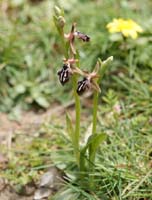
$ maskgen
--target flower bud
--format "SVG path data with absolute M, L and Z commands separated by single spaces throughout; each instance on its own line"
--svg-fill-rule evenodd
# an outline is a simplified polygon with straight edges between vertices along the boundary
M 55 6 L 54 9 L 55 15 L 58 16 L 62 16 L 63 14 L 63 12 L 59 7 Z
M 65 18 L 63 16 L 59 16 L 58 18 L 58 22 L 59 26 L 63 28 L 65 24 Z

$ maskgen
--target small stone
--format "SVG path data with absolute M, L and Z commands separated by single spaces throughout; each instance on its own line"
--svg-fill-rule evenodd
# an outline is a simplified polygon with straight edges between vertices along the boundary
M 36 191 L 34 195 L 34 200 L 44 200 L 44 198 L 48 198 L 49 196 L 55 194 L 53 193 L 57 191 L 61 188 L 63 181 L 66 177 L 65 173 L 56 167 L 52 167 L 45 173 L 44 173 L 40 179 L 40 181 L 38 185 L 38 189 Z
M 59 187 L 60 189 L 60 186 L 65 174 L 59 169 L 55 167 L 51 167 L 47 172 L 43 174 L 40 180 L 39 187 L 46 187 L 51 188 L 57 190 Z
M 52 193 L 51 189 L 43 187 L 42 187 L 38 189 L 37 189 L 34 195 L 34 200 L 41 200 L 45 198 L 48 198 Z
M 7 183 L 5 179 L 4 178 L 0 178 L 0 192 L 6 187 Z

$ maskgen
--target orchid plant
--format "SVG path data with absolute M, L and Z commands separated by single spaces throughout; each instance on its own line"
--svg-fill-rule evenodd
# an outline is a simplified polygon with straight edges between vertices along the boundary
M 76 158 L 76 163 L 82 175 L 86 172 L 93 172 L 94 170 L 95 155 L 100 144 L 104 141 L 106 137 L 106 133 L 97 133 L 97 120 L 98 100 L 99 94 L 101 91 L 99 84 L 100 83 L 107 68 L 107 67 L 113 59 L 112 55 L 107 60 L 103 61 L 99 58 L 92 72 L 88 72 L 83 70 L 80 65 L 79 59 L 79 55 L 78 51 L 75 47 L 75 41 L 78 39 L 84 42 L 90 42 L 90 37 L 87 35 L 77 30 L 76 22 L 72 24 L 70 32 L 67 34 L 65 34 L 64 29 L 65 23 L 64 12 L 59 8 L 55 6 L 54 22 L 59 34 L 61 40 L 64 57 L 62 67 L 57 73 L 60 82 L 63 86 L 66 84 L 70 83 L 72 86 L 75 102 L 75 127 L 72 123 L 71 119 L 68 114 L 66 116 L 67 128 L 72 144 L 74 153 Z M 80 131 L 81 133 L 80 126 L 81 112 L 80 95 L 91 89 L 93 96 L 93 108 L 92 129 L 92 133 L 84 146 L 80 146 Z M 78 81 L 78 77 L 82 77 L 82 80 Z

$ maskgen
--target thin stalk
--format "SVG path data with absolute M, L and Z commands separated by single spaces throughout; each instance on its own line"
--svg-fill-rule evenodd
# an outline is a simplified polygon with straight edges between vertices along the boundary
M 74 95 L 75 101 L 75 120 L 76 118 L 75 127 L 75 131 L 74 146 L 76 158 L 78 166 L 79 168 L 80 164 L 80 160 L 79 162 L 80 154 L 79 147 L 80 131 L 80 113 L 81 109 L 80 100 L 76 90 L 77 90 L 77 76 L 75 73 L 72 77 L 72 82 Z
M 79 144 L 80 138 L 80 124 L 81 108 L 80 99 L 77 93 L 77 88 L 78 76 L 77 74 L 73 74 L 72 79 L 72 85 L 73 91 L 75 102 L 75 129 L 74 142 L 74 146 L 76 158 L 77 164 L 80 169 L 80 148 Z M 78 51 L 76 55 L 75 56 L 71 50 L 71 54 L 72 53 L 74 58 L 77 59 L 78 59 L 77 65 L 78 69 L 80 67 L 79 56 Z
M 75 131 L 73 145 L 74 150 L 74 154 L 75 154 L 78 167 L 80 166 L 80 162 L 79 158 L 80 160 L 79 145 L 80 129 L 80 109 L 81 109 L 79 97 L 76 90 L 77 90 L 77 75 L 75 74 L 73 74 L 72 79 L 72 86 L 74 95 L 75 103 L 75 117 L 76 121 L 75 126 Z M 69 48 L 70 44 L 65 42 L 64 33 L 63 29 L 62 28 L 59 32 L 61 37 L 62 46 L 65 58 L 68 59 L 69 55 Z M 77 65 L 79 68 L 80 63 L 78 61 Z M 72 56 L 75 57 L 75 55 Z
M 80 157 L 79 152 L 79 145 L 80 129 L 80 102 L 79 97 L 76 90 L 77 90 L 77 75 L 74 74 L 72 77 L 72 86 L 74 95 L 75 103 L 75 117 L 76 121 L 75 126 L 74 138 L 72 142 L 73 143 L 74 153 L 76 157 L 76 161 L 79 168 L 80 165 L 80 160 L 79 162 Z M 63 29 L 58 29 L 62 45 L 63 52 L 66 59 L 68 59 L 69 55 L 69 46 L 70 46 L 69 44 L 65 42 L 64 33 Z M 78 65 L 79 67 L 79 62 Z
M 99 93 L 96 91 L 94 91 L 93 98 L 93 119 L 92 123 L 93 121 L 92 130 L 92 134 L 96 134 L 97 122 L 97 115 L 98 105 L 98 101 Z M 94 167 L 95 155 L 91 156 L 89 154 L 89 164 L 90 174 L 89 181 L 90 189 L 94 189 L 94 175 L 93 177 Z
M 64 36 L 64 32 L 62 28 L 60 34 L 61 36 L 61 40 L 63 52 L 66 59 L 68 59 L 68 48 L 66 44 Z
M 99 95 L 97 91 L 95 91 L 93 97 L 93 121 L 92 130 L 92 134 L 95 134 L 96 133 L 97 121 L 97 115 L 98 103 L 98 99 Z
M 97 118 L 98 102 L 99 94 L 96 90 L 93 95 L 93 119 L 92 123 L 93 121 L 92 131 L 92 135 L 95 134 L 96 134 L 97 124 Z M 94 189 L 94 177 L 93 173 L 95 169 L 94 167 L 95 159 L 95 154 L 91 155 L 89 155 L 89 163 L 90 161 L 89 165 L 90 173 L 91 175 L 92 173 L 92 177 L 90 174 L 89 180 L 90 185 L 90 189 Z M 113 59 L 113 57 L 112 56 L 107 59 L 107 60 L 103 62 L 99 59 L 98 58 L 98 62 L 100 66 L 100 73 L 99 71 L 100 76 L 97 82 L 98 85 L 99 79 L 100 81 L 103 77 L 107 68 L 108 63 L 112 61 Z

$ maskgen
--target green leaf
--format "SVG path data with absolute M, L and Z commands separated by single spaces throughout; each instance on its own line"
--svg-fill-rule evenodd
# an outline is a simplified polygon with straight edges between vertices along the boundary
M 53 16 L 54 23 L 59 33 L 59 35 L 62 35 L 63 32 L 62 27 L 60 27 L 58 18 L 55 16 Z
M 48 108 L 49 106 L 49 102 L 44 98 L 46 97 L 40 96 L 36 98 L 35 99 L 35 100 L 40 106 L 44 108 Z
M 89 150 L 89 160 L 90 162 L 94 162 L 95 156 L 96 153 L 99 146 L 102 142 L 106 140 L 106 135 L 105 133 L 102 133 L 98 134 L 94 134 L 89 137 L 86 145 L 81 149 L 80 154 L 80 169 L 83 171 L 85 171 L 86 166 L 85 165 L 86 155 L 86 151 Z
M 53 199 L 52 198 L 52 196 L 50 200 L 73 200 L 77 200 L 78 199 L 80 194 L 78 193 L 80 192 L 76 192 L 70 188 L 69 188 L 67 189 L 66 189 L 59 191 L 60 192 L 56 194 L 53 198 Z
M 26 90 L 26 89 L 25 85 L 21 84 L 17 85 L 16 85 L 14 89 L 17 94 L 24 94 Z
M 59 6 L 54 6 L 54 10 L 55 16 L 64 16 L 64 10 L 58 7 Z
M 85 163 L 86 157 L 86 152 L 88 148 L 88 142 L 80 151 L 80 171 L 85 171 L 86 169 Z
M 89 159 L 92 163 L 93 161 L 94 163 L 95 155 L 101 143 L 105 141 L 106 139 L 106 135 L 105 133 L 101 133 L 99 134 L 94 134 L 90 136 L 88 140 L 89 148 Z
M 12 0 L 11 3 L 12 6 L 15 7 L 23 5 L 24 1 L 25 0 Z

